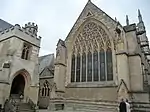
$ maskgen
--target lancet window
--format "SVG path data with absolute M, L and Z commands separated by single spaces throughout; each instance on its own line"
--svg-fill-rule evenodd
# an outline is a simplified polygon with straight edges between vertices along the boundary
M 110 40 L 108 36 L 104 30 L 98 25 L 94 22 L 90 22 L 86 24 L 85 24 L 80 32 L 77 36 L 73 45 L 73 49 L 71 63 L 71 82 L 91 82 L 108 81 L 112 81 L 113 79 L 113 73 L 112 54 L 112 49 Z
M 30 45 L 26 43 L 25 42 L 23 46 L 21 58 L 27 60 L 29 59 L 29 57 L 31 49 L 31 45 Z
M 50 89 L 48 81 L 46 80 L 43 85 L 42 90 L 42 96 L 50 96 Z

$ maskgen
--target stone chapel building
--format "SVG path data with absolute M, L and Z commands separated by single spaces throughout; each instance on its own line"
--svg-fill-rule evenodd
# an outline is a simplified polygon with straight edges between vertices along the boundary
M 150 111 L 150 53 L 148 37 L 146 35 L 146 31 L 140 11 L 138 9 L 138 16 L 139 22 L 137 23 L 130 24 L 127 15 L 126 20 L 127 25 L 123 26 L 115 19 L 113 19 L 89 0 L 65 40 L 59 39 L 56 50 L 56 57 L 52 54 L 38 57 L 40 47 L 41 37 L 37 36 L 38 27 L 33 23 L 29 23 L 22 27 L 17 24 L 14 26 L 0 19 L 0 67 L 0 103 L 2 108 L 11 106 L 15 107 L 16 105 L 11 105 L 13 101 L 18 102 L 21 104 L 28 104 L 35 108 L 39 107 L 39 109 L 45 109 L 49 112 L 53 111 L 76 112 L 118 112 L 118 102 L 123 98 L 129 100 L 133 111 L 137 112 L 137 111 L 141 112 Z M 19 101 L 20 95 L 23 95 Z M 23 108 L 23 107 L 17 105 L 18 107 Z

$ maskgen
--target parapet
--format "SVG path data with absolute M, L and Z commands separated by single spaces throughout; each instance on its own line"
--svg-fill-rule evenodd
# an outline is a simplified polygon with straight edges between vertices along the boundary
M 125 32 L 136 31 L 136 24 L 131 24 L 123 27 L 125 31 Z
M 34 32 L 34 34 L 32 29 L 30 30 L 28 30 L 29 25 L 31 29 L 32 28 L 36 30 L 37 32 L 37 25 L 36 25 L 32 23 L 33 24 L 29 23 L 25 25 L 27 27 L 22 27 L 18 24 L 16 24 L 13 26 L 0 32 L 0 38 L 1 36 L 0 40 L 2 40 L 10 37 L 11 36 L 16 36 L 23 39 L 27 41 L 31 40 L 34 41 L 40 41 L 35 43 L 40 43 L 41 39 L 41 37 L 36 35 L 38 34 Z

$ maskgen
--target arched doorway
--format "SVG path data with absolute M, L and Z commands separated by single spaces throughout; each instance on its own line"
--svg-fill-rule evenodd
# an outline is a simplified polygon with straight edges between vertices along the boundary
M 19 98 L 20 95 L 24 95 L 25 81 L 24 76 L 20 74 L 16 76 L 13 80 L 10 93 L 10 96 L 18 96 Z

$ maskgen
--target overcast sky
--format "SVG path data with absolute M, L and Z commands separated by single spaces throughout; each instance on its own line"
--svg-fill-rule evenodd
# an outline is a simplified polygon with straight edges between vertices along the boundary
M 75 22 L 81 12 L 86 4 L 88 0 L 1 0 L 0 17 L 2 19 L 14 25 L 15 24 L 19 24 L 23 26 L 25 23 L 30 22 L 35 22 L 39 27 L 39 33 L 38 33 L 42 38 L 41 46 L 40 55 L 43 55 L 51 53 L 55 53 L 56 45 L 59 38 L 63 39 L 64 40 Z M 90 0 L 95 4 L 101 9 L 113 18 L 117 17 L 117 20 L 123 25 L 125 25 L 125 16 L 129 14 L 130 23 L 134 23 L 138 21 L 137 14 L 137 9 L 140 9 L 143 16 L 143 19 L 145 23 L 145 25 L 147 29 L 147 34 L 150 40 L 150 0 Z

